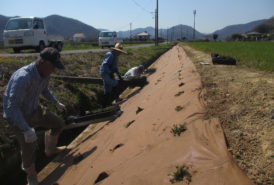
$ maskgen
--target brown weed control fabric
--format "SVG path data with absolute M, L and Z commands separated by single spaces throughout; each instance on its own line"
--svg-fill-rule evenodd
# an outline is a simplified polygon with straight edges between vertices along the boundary
M 157 71 L 148 78 L 149 84 L 140 91 L 137 89 L 133 90 L 134 95 L 125 102 L 121 107 L 123 114 L 112 123 L 103 122 L 96 125 L 95 129 L 89 132 L 85 139 L 65 157 L 61 160 L 61 164 L 51 173 L 44 179 L 42 184 L 51 184 L 56 181 L 60 185 L 86 185 L 90 184 L 111 185 L 158 185 L 171 184 L 169 174 L 176 172 L 176 166 L 183 166 L 188 167 L 188 170 L 192 177 L 191 182 L 181 181 L 176 184 L 209 185 L 248 185 L 252 184 L 251 182 L 233 160 L 227 150 L 224 137 L 223 131 L 219 122 L 217 119 L 206 120 L 204 117 L 206 111 L 201 98 L 201 79 L 194 66 L 181 47 L 176 46 L 159 58 L 153 66 Z M 180 136 L 175 136 L 170 132 L 174 125 L 184 124 L 188 130 L 182 132 Z

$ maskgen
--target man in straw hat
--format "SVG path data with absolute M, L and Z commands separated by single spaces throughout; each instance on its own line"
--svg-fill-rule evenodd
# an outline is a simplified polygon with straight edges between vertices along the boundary
M 40 54 L 40 58 L 37 60 L 21 68 L 14 72 L 9 81 L 3 97 L 3 117 L 10 123 L 12 130 L 20 143 L 22 162 L 22 168 L 27 174 L 28 185 L 38 185 L 37 174 L 35 166 L 37 143 L 37 136 L 34 127 L 43 127 L 50 130 L 45 133 L 45 153 L 48 157 L 56 155 L 65 149 L 65 147 L 56 147 L 58 140 L 58 138 L 65 124 L 63 119 L 62 119 L 48 110 L 42 110 L 39 104 L 40 100 L 39 99 L 41 95 L 48 100 L 54 103 L 59 109 L 64 110 L 65 106 L 56 99 L 49 90 L 48 86 L 51 74 L 55 73 L 59 69 L 64 69 L 64 66 L 61 61 L 59 52 L 55 48 L 47 47 Z
M 100 74 L 103 80 L 104 86 L 104 100 L 103 105 L 104 107 L 110 104 L 111 104 L 112 98 L 111 100 L 112 96 L 111 94 L 113 90 L 118 84 L 118 79 L 117 81 L 114 77 L 114 74 L 115 72 L 121 81 L 123 79 L 118 71 L 118 59 L 119 55 L 124 54 L 128 54 L 124 51 L 121 43 L 116 43 L 115 47 L 105 54 L 103 61 L 100 67 Z

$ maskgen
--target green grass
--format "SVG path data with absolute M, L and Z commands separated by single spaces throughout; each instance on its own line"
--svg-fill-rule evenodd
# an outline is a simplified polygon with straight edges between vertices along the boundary
M 262 70 L 270 71 L 274 71 L 274 42 L 190 42 L 186 44 L 194 48 L 205 52 L 210 54 L 211 53 L 217 53 L 221 55 L 228 56 L 235 58 L 237 60 L 237 64 L 244 65 L 250 67 L 256 68 Z
M 93 43 L 87 43 L 89 42 L 84 43 L 78 42 L 80 43 L 75 42 L 77 43 L 69 42 L 65 42 L 62 50 L 64 51 L 73 50 L 81 50 L 96 49 L 100 49 L 102 48 L 97 45 L 96 45 Z M 0 48 L 0 53 L 14 53 L 12 48 L 4 48 L 3 46 L 1 47 Z M 138 42 L 140 43 L 124 44 L 123 43 L 123 47 L 125 47 L 137 45 L 148 44 L 152 44 L 150 43 Z M 26 50 L 21 50 L 20 53 L 31 53 L 36 52 L 35 49 L 24 49 Z M 106 46 L 105 48 L 107 48 Z
M 175 110 L 178 112 L 182 110 L 184 107 L 180 106 L 176 106 Z
M 171 132 L 174 136 L 180 136 L 182 132 L 186 131 L 187 129 L 185 125 L 185 123 L 183 124 L 175 125 L 177 124 L 173 125 L 173 129 L 172 127 Z
M 192 176 L 188 170 L 188 168 L 184 166 L 176 166 L 176 171 L 168 175 L 169 176 L 171 177 L 170 181 L 172 184 L 175 183 L 182 181 L 184 181 L 188 183 L 189 184 L 192 180 Z
M 65 104 L 67 108 L 66 112 L 58 112 L 55 106 L 46 101 L 42 101 L 42 104 L 46 105 L 52 111 L 62 115 L 64 118 L 69 115 L 82 114 L 86 111 L 93 112 L 102 109 L 101 104 L 103 97 L 103 89 L 101 85 L 88 84 L 72 83 L 64 82 L 53 78 L 50 82 L 50 88 L 58 99 Z M 103 59 L 105 52 L 101 53 L 90 53 L 72 54 L 62 55 L 62 60 L 65 66 L 65 70 L 59 71 L 59 75 L 79 77 L 99 77 L 99 67 Z M 124 73 L 130 68 L 142 64 L 148 66 L 167 50 L 173 46 L 171 45 L 161 45 L 159 46 L 153 46 L 144 48 L 132 49 L 125 49 L 130 55 L 121 55 L 119 58 L 119 72 Z M 37 57 L 0 57 L 0 77 L 1 87 L 6 85 L 12 73 L 19 68 L 37 59 Z M 0 114 L 2 111 L 2 107 L 1 105 Z M 2 100 L 2 94 L 0 97 Z
M 66 42 L 65 44 L 64 42 L 63 50 L 78 50 L 93 49 L 97 49 L 101 48 L 101 47 L 93 45 L 90 43 L 80 43 Z
M 81 42 L 79 43 L 68 42 L 64 43 L 63 51 L 64 50 L 77 50 L 94 49 L 101 49 L 101 47 L 93 43 L 81 43 Z M 145 43 L 139 42 L 141 43 L 123 44 L 123 47 L 138 45 L 144 44 L 148 44 L 150 43 Z M 106 48 L 108 47 L 103 47 Z
M 175 97 L 177 97 L 184 93 L 184 91 L 181 91 L 176 94 L 175 93 Z

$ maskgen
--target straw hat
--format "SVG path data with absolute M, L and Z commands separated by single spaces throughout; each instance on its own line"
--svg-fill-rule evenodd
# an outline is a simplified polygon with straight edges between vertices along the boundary
M 121 43 L 117 43 L 114 45 L 116 46 L 110 49 L 115 50 L 125 54 L 127 54 L 127 52 L 123 51 L 123 47 Z

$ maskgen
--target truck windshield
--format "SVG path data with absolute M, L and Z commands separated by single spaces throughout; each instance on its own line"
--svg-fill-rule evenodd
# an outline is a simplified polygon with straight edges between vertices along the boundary
M 101 32 L 99 35 L 99 37 L 116 37 L 116 32 Z
M 6 30 L 13 30 L 24 29 L 28 29 L 32 28 L 32 19 L 13 19 L 15 20 L 11 20 L 7 23 L 6 28 Z

